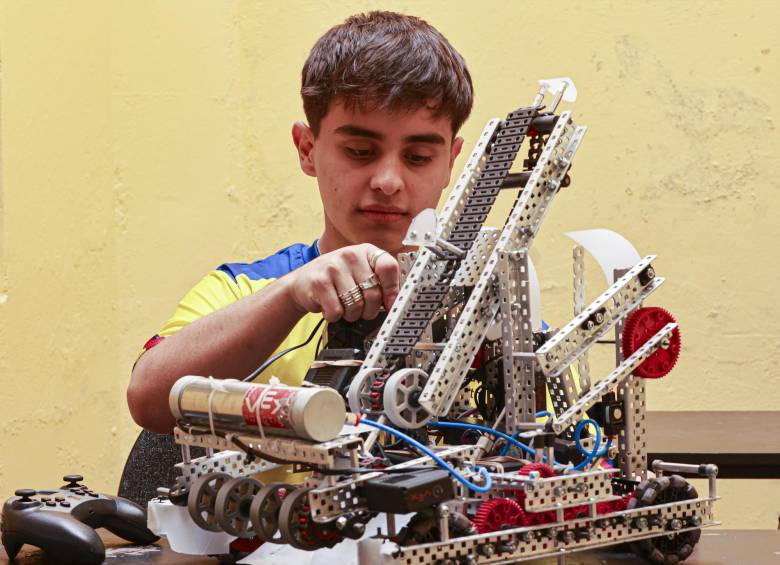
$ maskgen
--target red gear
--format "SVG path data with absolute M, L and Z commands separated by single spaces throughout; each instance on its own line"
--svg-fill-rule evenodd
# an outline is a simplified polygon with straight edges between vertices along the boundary
M 597 514 L 606 514 L 621 511 L 626 509 L 628 502 L 634 495 L 632 493 L 624 497 L 612 501 L 598 502 L 596 505 Z M 528 512 L 524 510 L 525 524 L 523 525 L 534 526 L 555 522 L 557 519 L 555 511 L 535 512 Z M 553 468 L 546 464 L 540 463 L 532 463 L 524 466 L 517 473 L 527 476 L 533 471 L 539 472 L 542 478 L 548 478 L 556 476 Z M 564 509 L 564 520 L 570 520 L 587 515 L 589 511 L 587 504 L 578 506 L 570 507 Z M 524 491 L 518 491 L 516 498 L 523 509 L 525 508 L 525 498 L 526 496 Z
M 487 501 L 481 504 L 472 522 L 478 533 L 482 534 L 497 531 L 508 528 L 521 527 L 527 525 L 525 513 L 517 502 L 508 498 L 495 498 Z
M 646 307 L 635 310 L 627 317 L 622 334 L 622 350 L 625 359 L 632 354 L 668 323 L 676 322 L 673 316 L 665 309 L 658 307 Z M 668 348 L 659 348 L 639 366 L 634 370 L 633 374 L 640 377 L 649 378 L 661 378 L 671 371 L 679 357 L 681 342 L 679 327 L 673 330 Z
M 550 478 L 556 476 L 554 469 L 550 465 L 543 463 L 530 463 L 523 466 L 518 472 L 520 474 L 525 476 L 529 476 L 531 472 L 535 471 L 539 473 L 542 478 Z
M 531 472 L 535 471 L 539 473 L 542 478 L 550 478 L 556 476 L 554 469 L 550 465 L 536 462 L 524 465 L 518 472 L 520 475 L 529 476 Z M 557 521 L 555 511 L 547 511 L 545 512 L 526 512 L 525 514 L 528 525 L 534 526 Z M 517 495 L 518 502 L 525 508 L 525 501 L 526 495 L 524 491 L 520 491 Z

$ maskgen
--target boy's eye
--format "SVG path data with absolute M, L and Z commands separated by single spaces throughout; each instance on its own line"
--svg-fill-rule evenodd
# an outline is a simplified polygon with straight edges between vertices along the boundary
M 412 153 L 407 155 L 407 159 L 413 164 L 417 165 L 421 165 L 426 164 L 432 161 L 432 157 L 430 156 Z
M 344 147 L 345 151 L 348 156 L 354 159 L 367 159 L 371 157 L 373 153 L 372 149 L 349 147 Z

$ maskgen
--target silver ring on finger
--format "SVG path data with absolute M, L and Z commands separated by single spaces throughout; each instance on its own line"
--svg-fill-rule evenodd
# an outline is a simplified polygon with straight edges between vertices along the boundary
M 378 260 L 379 257 L 384 254 L 387 254 L 388 252 L 384 250 L 378 250 L 373 253 L 370 257 L 368 262 L 373 272 L 376 268 L 376 264 Z
M 346 308 L 350 307 L 362 301 L 363 299 L 362 291 L 359 285 L 355 285 L 355 286 L 346 291 L 337 295 L 343 306 Z
M 377 275 L 373 274 L 357 285 L 363 291 L 370 289 L 379 285 L 379 281 Z

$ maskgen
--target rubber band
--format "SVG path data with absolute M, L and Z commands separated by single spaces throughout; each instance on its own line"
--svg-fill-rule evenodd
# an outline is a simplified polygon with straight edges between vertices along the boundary
M 236 379 L 216 379 L 210 375 L 209 378 L 210 390 L 207 402 L 208 417 L 211 434 L 216 436 L 213 415 L 213 396 L 216 391 L 225 392 L 229 392 L 225 385 L 229 381 L 236 381 Z
M 281 384 L 280 380 L 277 377 L 273 376 L 269 379 L 269 382 L 262 391 L 255 405 L 255 413 L 256 421 L 261 438 L 265 440 L 266 438 L 260 414 L 260 409 L 265 396 L 273 389 Z

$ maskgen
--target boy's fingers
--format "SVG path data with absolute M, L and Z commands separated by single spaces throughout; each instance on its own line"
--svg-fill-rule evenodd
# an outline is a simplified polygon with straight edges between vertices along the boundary
M 384 253 L 376 259 L 374 270 L 378 278 L 382 289 L 383 297 L 383 303 L 386 310 L 389 311 L 399 291 L 399 268 L 396 259 L 388 253 Z

